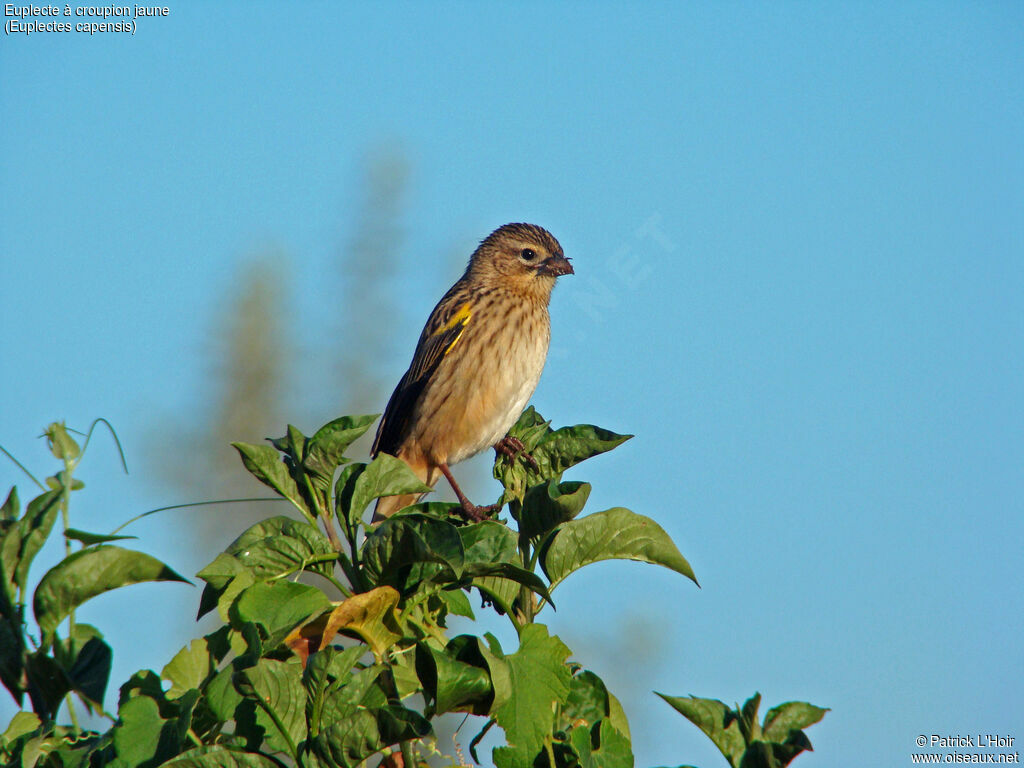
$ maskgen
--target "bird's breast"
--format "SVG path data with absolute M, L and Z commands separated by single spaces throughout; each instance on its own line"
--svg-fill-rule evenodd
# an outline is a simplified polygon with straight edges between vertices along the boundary
M 516 305 L 504 314 L 487 307 L 475 312 L 466 330 L 439 366 L 437 375 L 425 391 L 421 404 L 427 418 L 418 420 L 425 428 L 419 438 L 420 445 L 435 461 L 453 464 L 496 444 L 519 417 L 536 388 L 546 360 L 550 335 L 549 322 L 546 307 Z

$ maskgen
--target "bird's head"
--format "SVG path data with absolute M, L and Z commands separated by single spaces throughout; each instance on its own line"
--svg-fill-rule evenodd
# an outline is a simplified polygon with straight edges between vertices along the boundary
M 500 227 L 483 240 L 472 256 L 466 273 L 471 279 L 500 286 L 526 296 L 548 299 L 556 278 L 574 272 L 559 243 L 548 231 L 536 225 L 521 223 L 511 223 Z

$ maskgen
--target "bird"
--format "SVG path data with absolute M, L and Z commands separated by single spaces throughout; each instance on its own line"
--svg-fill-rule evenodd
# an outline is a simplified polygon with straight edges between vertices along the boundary
M 546 361 L 550 338 L 549 300 L 558 277 L 575 273 L 554 235 L 538 225 L 512 222 L 498 228 L 480 242 L 462 275 L 434 307 L 422 331 L 409 366 L 390 397 L 371 448 L 371 457 L 386 453 L 405 461 L 419 479 L 433 488 L 443 474 L 458 499 L 463 515 L 470 521 L 484 520 L 501 505 L 476 506 L 465 497 L 449 467 L 490 447 L 512 458 L 523 453 L 523 443 L 507 434 L 534 393 Z M 407 494 L 378 498 L 372 522 L 379 523 L 426 494 Z

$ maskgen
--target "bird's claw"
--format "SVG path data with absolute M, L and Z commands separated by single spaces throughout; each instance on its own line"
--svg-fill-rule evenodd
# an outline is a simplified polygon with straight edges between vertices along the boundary
M 460 506 L 463 513 L 466 518 L 473 522 L 480 522 L 490 519 L 501 508 L 502 504 L 496 504 L 480 506 L 465 503 Z
M 517 438 L 510 435 L 507 435 L 494 446 L 495 451 L 500 455 L 505 455 L 511 462 L 518 458 L 531 467 L 534 471 L 538 471 L 539 467 L 533 456 L 527 451 L 522 441 Z

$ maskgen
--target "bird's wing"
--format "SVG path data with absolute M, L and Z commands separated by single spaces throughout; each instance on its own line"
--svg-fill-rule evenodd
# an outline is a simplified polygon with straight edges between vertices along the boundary
M 471 320 L 472 313 L 468 302 L 458 307 L 454 312 L 447 313 L 435 312 L 420 338 L 411 365 L 392 394 L 380 423 L 370 454 L 375 456 L 380 452 L 395 454 L 407 432 L 408 425 L 424 387 L 434 374 L 443 358 L 454 348 Z

